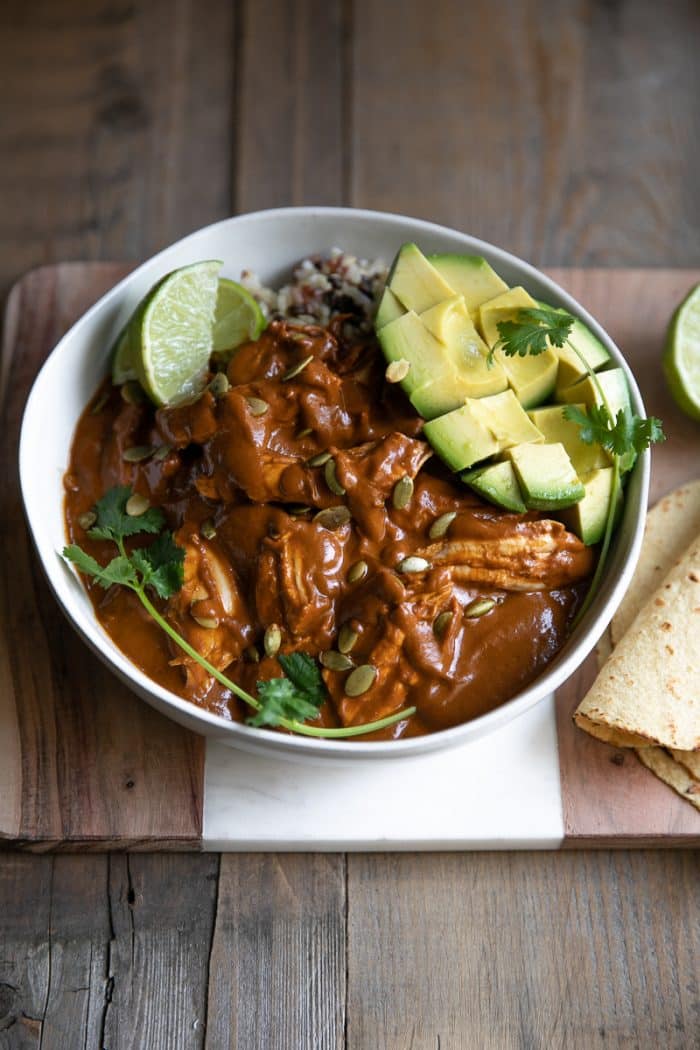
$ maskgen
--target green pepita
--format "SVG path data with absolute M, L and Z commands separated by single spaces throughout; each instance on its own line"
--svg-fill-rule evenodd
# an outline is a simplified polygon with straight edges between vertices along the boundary
M 336 464 L 334 459 L 329 458 L 325 464 L 324 471 L 324 477 L 327 485 L 334 494 L 341 496 L 346 494 L 346 490 L 337 479 L 336 472 Z
M 390 363 L 386 368 L 385 375 L 386 380 L 390 383 L 397 383 L 402 381 L 408 375 L 411 366 L 409 361 L 405 359 L 398 359 Z
M 457 512 L 447 512 L 438 517 L 432 524 L 428 534 L 431 539 L 438 539 L 444 537 L 448 531 L 451 524 L 457 516 Z
M 414 482 L 409 476 L 403 476 L 394 487 L 392 495 L 392 502 L 394 507 L 399 510 L 404 509 L 409 505 L 413 495 L 414 489 Z
M 297 364 L 289 368 L 281 377 L 282 381 L 287 381 L 299 375 L 313 359 L 313 355 L 310 355 Z
M 260 655 L 256 647 L 251 645 L 247 647 L 244 651 L 243 655 L 246 662 L 251 663 L 260 663 Z
M 146 512 L 150 506 L 149 500 L 144 496 L 138 493 L 134 493 L 127 501 L 125 506 L 126 512 L 129 516 L 136 517 L 140 516 Z
M 397 571 L 404 573 L 418 573 L 426 571 L 431 567 L 429 562 L 424 558 L 417 556 L 408 556 L 401 561 L 397 566 Z
M 353 662 L 348 656 L 336 651 L 330 650 L 320 653 L 319 660 L 321 664 L 328 669 L 336 671 L 344 671 L 351 670 L 354 666 Z
M 464 612 L 465 617 L 470 618 L 477 618 L 483 616 L 494 608 L 496 604 L 496 600 L 489 598 L 476 599 L 466 606 Z
M 204 629 L 216 629 L 219 624 L 217 619 L 212 617 L 200 617 L 191 612 L 190 614 L 197 624 Z
M 307 465 L 311 467 L 317 467 L 324 466 L 331 458 L 331 454 L 328 452 L 323 452 L 315 455 L 307 460 Z
M 453 610 L 446 610 L 438 615 L 434 621 L 433 628 L 435 634 L 437 638 L 442 638 L 447 631 L 454 616 Z
M 217 532 L 214 524 L 211 519 L 207 519 L 200 527 L 200 534 L 206 539 L 210 540 L 216 537 Z
M 340 527 L 349 523 L 351 519 L 351 514 L 347 507 L 340 505 L 321 510 L 314 516 L 313 520 L 325 528 L 334 531 Z
M 77 520 L 80 527 L 86 531 L 90 529 L 95 523 L 97 519 L 97 514 L 93 511 L 87 511 L 79 516 Z
M 230 384 L 226 375 L 224 372 L 219 372 L 214 377 L 209 384 L 209 390 L 215 398 L 219 398 L 225 395 L 230 388 Z
M 352 628 L 349 624 L 343 624 L 339 630 L 338 639 L 338 649 L 342 654 L 346 654 L 350 652 L 358 640 L 359 636 L 358 632 Z
M 172 451 L 172 446 L 165 444 L 156 448 L 153 454 L 153 459 L 156 461 L 161 461 L 167 458 L 167 457 Z
M 308 506 L 300 504 L 295 504 L 288 506 L 287 511 L 291 516 L 301 516 L 305 514 L 310 512 L 311 508 Z
M 360 696 L 369 690 L 374 683 L 377 676 L 377 670 L 373 665 L 366 664 L 358 667 L 349 674 L 344 684 L 344 691 L 347 696 L 354 697 Z
M 267 656 L 274 656 L 278 651 L 281 645 L 282 635 L 280 627 L 276 624 L 271 624 L 266 629 L 263 642 L 265 652 Z
M 122 458 L 125 462 L 136 463 L 143 461 L 151 457 L 155 451 L 155 447 L 151 445 L 144 445 L 142 446 L 133 446 L 124 450 Z
M 250 396 L 245 399 L 248 405 L 251 414 L 255 417 L 260 417 L 269 411 L 269 403 L 260 398 Z
M 350 583 L 358 582 L 366 577 L 368 573 L 368 565 L 366 561 L 360 560 L 352 565 L 349 570 L 347 578 Z

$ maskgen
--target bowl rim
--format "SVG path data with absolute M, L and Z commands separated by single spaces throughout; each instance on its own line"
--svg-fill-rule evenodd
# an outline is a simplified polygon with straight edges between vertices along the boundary
M 190 241 L 216 229 L 264 220 L 320 217 L 369 220 L 397 228 L 409 222 L 418 234 L 458 236 L 468 251 L 485 256 L 496 268 L 503 263 L 545 287 L 555 302 L 581 318 L 611 354 L 614 363 L 625 371 L 635 411 L 646 414 L 635 377 L 615 341 L 575 298 L 534 265 L 497 246 L 453 228 L 403 214 L 358 208 L 310 205 L 264 209 L 228 217 L 192 231 L 142 262 L 112 287 L 75 321 L 47 356 L 34 380 L 22 416 L 19 446 L 19 481 L 25 516 L 40 563 L 61 610 L 86 643 L 106 665 L 142 697 L 184 724 L 201 723 L 203 733 L 215 731 L 218 739 L 237 747 L 269 753 L 357 759 L 402 757 L 458 745 L 469 738 L 484 735 L 521 714 L 555 692 L 583 662 L 610 621 L 631 580 L 640 552 L 644 527 L 644 513 L 638 515 L 622 567 L 603 604 L 598 595 L 580 623 L 541 675 L 508 701 L 470 721 L 425 735 L 394 740 L 368 741 L 332 740 L 274 733 L 225 719 L 167 690 L 145 674 L 117 648 L 92 611 L 81 621 L 64 601 L 60 590 L 61 574 L 74 573 L 55 554 L 40 548 L 33 528 L 27 492 L 30 466 L 27 430 L 39 396 L 42 376 L 50 361 L 98 314 L 119 298 L 140 275 L 174 249 L 184 249 Z M 640 511 L 646 507 L 650 473 L 650 453 L 648 449 L 639 456 L 634 469 L 639 493 Z M 114 646 L 114 653 L 103 648 L 104 641 Z

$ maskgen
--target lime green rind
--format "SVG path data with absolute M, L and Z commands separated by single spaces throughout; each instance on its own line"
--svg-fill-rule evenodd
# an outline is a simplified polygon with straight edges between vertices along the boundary
M 670 393 L 680 409 L 693 420 L 700 421 L 700 285 L 697 285 L 683 301 L 675 312 L 670 322 L 662 363 L 664 372 Z

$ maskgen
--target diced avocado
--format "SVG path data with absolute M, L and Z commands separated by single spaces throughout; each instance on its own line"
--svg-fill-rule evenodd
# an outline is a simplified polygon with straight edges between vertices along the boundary
M 460 471 L 495 454 L 499 451 L 498 443 L 489 430 L 478 420 L 474 417 L 468 405 L 464 406 L 432 420 L 424 426 L 424 433 L 437 453 L 454 471 Z
M 529 413 L 530 418 L 543 435 L 546 443 L 560 442 L 564 447 L 577 473 L 581 478 L 596 469 L 610 466 L 610 458 L 605 450 L 598 444 L 587 444 L 580 439 L 580 428 L 578 424 L 565 418 L 564 413 L 565 406 L 555 406 L 541 407 Z M 585 406 L 581 403 L 577 408 L 584 410 Z
M 385 357 L 388 361 L 405 360 L 409 362 L 409 371 L 402 383 L 403 390 L 410 396 L 414 390 L 433 381 L 442 374 L 452 375 L 455 370 L 452 366 L 445 346 L 434 337 L 424 326 L 415 312 L 410 310 L 388 323 L 376 333 Z
M 473 316 L 482 303 L 499 295 L 507 290 L 508 286 L 496 273 L 485 259 L 479 256 L 452 254 L 429 254 L 428 259 L 456 293 L 463 295 L 468 310 Z
M 498 394 L 480 399 L 469 399 L 467 403 L 474 417 L 490 431 L 498 443 L 500 452 L 514 446 L 531 442 L 540 443 L 544 441 L 543 435 L 522 407 L 511 389 Z
M 613 482 L 613 467 L 606 467 L 591 472 L 583 479 L 585 494 L 582 500 L 573 506 L 560 512 L 558 516 L 568 529 L 576 533 L 586 545 L 596 544 L 602 540 L 606 526 Z M 617 516 L 622 505 L 622 492 L 618 487 Z
M 385 325 L 401 316 L 405 311 L 401 304 L 389 287 L 385 287 L 380 301 L 375 320 L 375 330 L 378 330 Z
M 595 371 L 607 364 L 610 360 L 609 352 L 596 336 L 579 319 L 575 318 L 568 341 L 579 351 L 591 369 Z M 562 348 L 552 348 L 558 359 L 559 364 L 556 387 L 556 393 L 575 383 L 587 374 L 586 367 L 571 347 L 565 344 Z M 537 305 L 547 309 L 553 308 L 549 304 L 539 301 Z
M 507 454 L 513 464 L 527 507 L 536 510 L 553 510 L 569 506 L 579 501 L 585 494 L 585 490 L 561 442 L 551 444 L 523 444 L 510 449 Z
M 444 300 L 420 314 L 420 320 L 431 333 L 445 345 L 450 345 L 458 335 L 465 323 L 471 326 L 471 321 L 462 295 L 456 295 Z
M 414 408 L 424 419 L 429 420 L 448 412 L 463 405 L 466 399 L 478 391 L 478 382 L 479 376 L 472 376 L 464 371 L 446 370 L 441 372 L 437 378 L 413 391 L 410 395 L 410 400 Z
M 527 510 L 511 461 L 503 461 L 465 473 L 461 477 L 471 488 L 488 501 L 507 510 L 519 513 L 523 513 Z
M 399 251 L 389 274 L 388 285 L 394 295 L 405 309 L 421 313 L 445 299 L 453 297 L 456 293 L 414 243 L 406 243 Z
M 630 402 L 629 391 L 625 375 L 620 367 L 597 373 L 597 379 L 613 417 L 622 409 L 630 408 Z M 583 403 L 588 407 L 603 403 L 596 384 L 590 376 L 564 389 L 557 395 L 559 402 L 572 404 Z
M 501 364 L 507 376 L 509 385 L 524 408 L 528 409 L 543 403 L 553 394 L 557 380 L 559 360 L 555 352 L 549 348 L 537 355 L 517 356 L 508 357 L 502 349 L 497 349 L 494 354 L 495 360 Z M 518 286 L 482 305 L 479 312 L 479 322 L 485 341 L 489 347 L 495 346 L 499 339 L 498 324 L 507 320 L 516 320 L 520 309 L 536 307 L 537 303 L 523 288 Z

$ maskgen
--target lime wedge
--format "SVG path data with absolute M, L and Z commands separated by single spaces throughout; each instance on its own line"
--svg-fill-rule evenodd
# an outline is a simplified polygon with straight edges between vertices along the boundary
M 697 285 L 679 306 L 670 324 L 663 360 L 664 369 L 670 391 L 678 406 L 691 418 L 700 420 L 700 285 Z
M 114 345 L 112 353 L 112 381 L 114 385 L 121 385 L 136 378 L 136 372 L 132 362 L 131 345 L 128 332 L 129 328 L 128 323 L 122 330 Z
M 159 405 L 179 403 L 200 393 L 205 384 L 212 348 L 212 332 L 218 287 L 218 271 L 223 263 L 210 260 L 189 265 L 173 271 L 156 284 L 135 312 L 128 329 L 132 362 L 141 385 L 152 400 Z
M 265 326 L 265 318 L 257 302 L 243 286 L 227 278 L 219 278 L 218 291 L 214 321 L 213 338 L 213 351 L 220 357 L 229 357 L 232 351 L 245 342 L 258 339 Z

